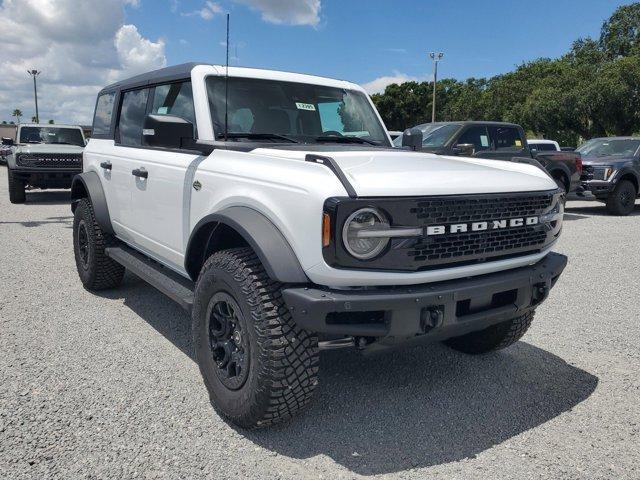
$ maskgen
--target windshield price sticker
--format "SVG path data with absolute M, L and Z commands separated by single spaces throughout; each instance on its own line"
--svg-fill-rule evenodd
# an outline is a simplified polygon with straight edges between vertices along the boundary
M 297 109 L 302 110 L 312 111 L 316 111 L 316 108 L 314 104 L 304 103 L 296 102 L 296 105 Z

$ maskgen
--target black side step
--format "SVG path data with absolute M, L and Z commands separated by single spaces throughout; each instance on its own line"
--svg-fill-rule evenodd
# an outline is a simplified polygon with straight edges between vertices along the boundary
M 108 256 L 176 302 L 186 311 L 191 312 L 194 297 L 193 288 L 194 283 L 127 246 L 122 245 L 115 247 L 109 247 L 104 250 Z

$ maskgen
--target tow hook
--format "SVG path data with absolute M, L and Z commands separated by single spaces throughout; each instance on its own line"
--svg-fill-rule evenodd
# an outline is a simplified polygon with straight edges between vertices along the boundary
M 549 288 L 546 283 L 539 283 L 534 285 L 532 299 L 534 304 L 537 304 L 543 301 L 547 297 L 549 292 Z
M 422 310 L 420 322 L 420 326 L 422 333 L 426 333 L 435 328 L 439 327 L 443 322 L 444 314 L 441 308 L 437 306 L 429 307 Z

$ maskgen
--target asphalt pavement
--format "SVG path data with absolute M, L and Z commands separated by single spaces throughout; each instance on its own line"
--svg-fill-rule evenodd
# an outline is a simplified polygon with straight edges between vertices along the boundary
M 72 221 L 68 191 L 36 191 L 27 193 L 27 204 L 14 206 L 8 202 L 6 168 L 0 166 L 0 479 L 204 478 L 211 479 L 403 478 L 472 479 L 640 479 L 640 223 L 640 204 L 629 218 L 610 217 L 600 203 L 569 202 L 563 234 L 556 250 L 569 256 L 569 265 L 524 338 L 510 349 L 480 357 L 464 356 L 437 344 L 366 357 L 351 351 L 322 352 L 320 383 L 312 408 L 283 426 L 247 433 L 222 421 L 212 408 L 193 356 L 188 315 L 156 290 L 128 273 L 121 288 L 98 295 L 84 291 L 77 276 L 72 251 Z

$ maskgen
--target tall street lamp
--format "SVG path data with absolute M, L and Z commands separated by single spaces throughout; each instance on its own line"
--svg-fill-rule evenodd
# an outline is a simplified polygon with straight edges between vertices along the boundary
M 433 60 L 434 64 L 434 72 L 433 87 L 432 110 L 432 123 L 435 122 L 436 114 L 436 86 L 437 80 L 438 62 L 441 61 L 444 55 L 442 52 L 430 52 L 429 56 Z
M 37 97 L 37 90 L 36 77 L 42 72 L 35 70 L 37 69 L 33 69 L 27 71 L 28 74 L 33 77 L 34 88 L 35 108 L 35 113 L 36 123 L 39 123 L 38 100 Z

